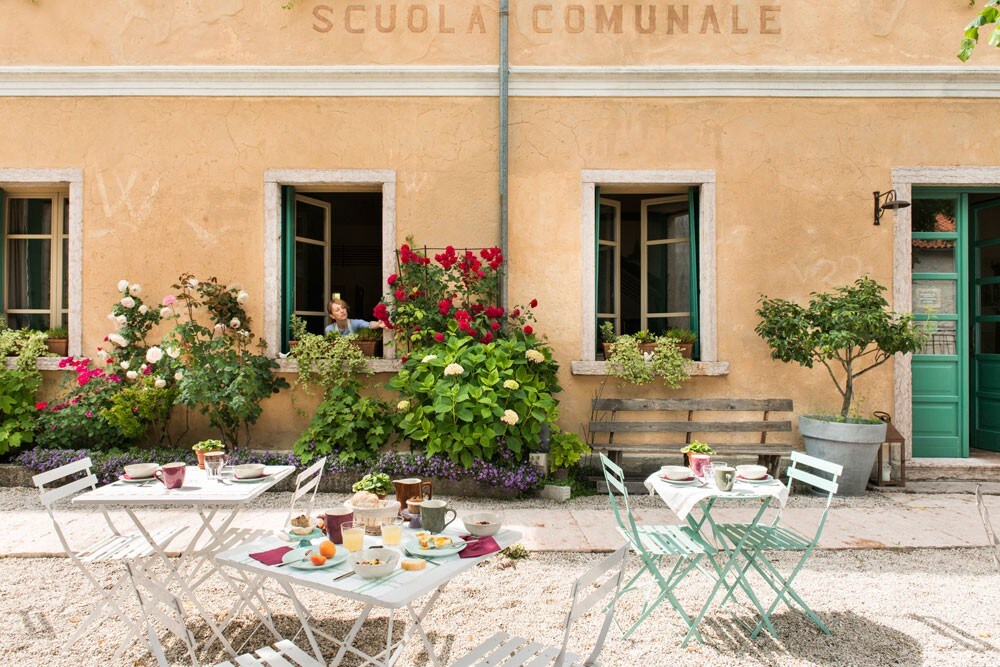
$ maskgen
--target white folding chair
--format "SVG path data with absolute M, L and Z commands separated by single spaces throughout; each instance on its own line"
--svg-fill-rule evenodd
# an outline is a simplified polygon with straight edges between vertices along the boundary
M 113 587 L 109 591 L 99 582 L 87 565 L 95 563 L 132 560 L 148 557 L 154 553 L 154 548 L 139 531 L 121 535 L 105 509 L 100 510 L 111 532 L 106 537 L 80 550 L 76 550 L 71 547 L 54 511 L 55 504 L 76 494 L 96 488 L 99 479 L 91 472 L 92 460 L 88 457 L 33 476 L 33 481 L 40 492 L 40 498 L 48 513 L 65 552 L 75 566 L 80 569 L 99 595 L 99 603 L 63 646 L 65 652 L 77 641 L 105 614 L 118 617 L 126 626 L 129 633 L 116 654 L 116 660 L 132 637 L 140 638 L 140 627 L 124 614 L 117 602 L 118 593 L 129 583 L 128 572 L 123 572 Z M 186 527 L 167 527 L 151 531 L 150 536 L 160 548 L 164 547 Z
M 314 463 L 304 471 L 298 474 L 296 478 L 296 484 L 288 514 L 283 525 L 288 526 L 295 512 L 296 505 L 301 498 L 309 494 L 310 496 L 305 514 L 311 517 L 314 510 L 315 497 L 326 465 L 327 458 L 323 457 Z
M 986 532 L 987 538 L 992 550 L 994 562 L 1000 573 L 1000 541 L 994 531 L 990 518 L 989 513 L 982 496 L 981 489 L 981 485 L 977 485 L 975 493 L 978 510 Z
M 552 647 L 502 632 L 498 632 L 454 663 L 450 667 L 464 667 L 498 665 L 505 667 L 532 666 L 568 667 L 573 664 L 591 667 L 598 665 L 597 659 L 601 651 L 613 618 L 616 600 L 621 586 L 624 564 L 629 550 L 626 543 L 612 554 L 602 560 L 579 577 L 571 588 L 571 604 L 564 625 L 562 646 Z M 599 635 L 589 656 L 581 663 L 578 655 L 568 652 L 567 647 L 573 624 L 591 609 L 602 602 L 608 595 L 612 596 L 607 606 Z M 595 587 L 595 583 L 607 573 L 611 575 L 600 585 Z
M 178 598 L 161 585 L 149 578 L 141 568 L 129 565 L 128 571 L 134 585 L 146 627 L 144 642 L 160 667 L 170 667 L 158 635 L 157 626 L 161 626 L 178 639 L 184 647 L 194 666 L 199 666 L 196 640 L 186 624 L 186 617 Z M 324 667 L 317 661 L 289 640 L 280 640 L 276 644 L 258 649 L 253 653 L 239 655 L 234 658 L 236 665 L 243 667 L 293 667 L 297 665 L 304 667 Z M 218 667 L 234 667 L 232 662 L 224 661 Z

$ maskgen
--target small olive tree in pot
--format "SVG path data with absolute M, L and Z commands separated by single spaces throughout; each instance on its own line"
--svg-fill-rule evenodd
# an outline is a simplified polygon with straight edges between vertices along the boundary
M 921 347 L 925 334 L 913 323 L 911 315 L 891 312 L 883 295 L 885 288 L 866 276 L 847 286 L 838 287 L 829 293 L 812 293 L 808 307 L 781 299 L 761 298 L 757 312 L 761 319 L 755 330 L 770 347 L 772 358 L 797 363 L 810 369 L 818 362 L 826 368 L 842 399 L 840 414 L 833 415 L 801 415 L 799 425 L 808 454 L 845 466 L 839 482 L 839 495 L 859 495 L 864 493 L 878 448 L 885 439 L 886 425 L 880 421 L 850 414 L 857 380 L 890 359 L 895 354 L 913 353 Z

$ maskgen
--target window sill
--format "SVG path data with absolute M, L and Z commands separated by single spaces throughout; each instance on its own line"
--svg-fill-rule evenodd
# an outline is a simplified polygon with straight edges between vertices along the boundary
M 688 373 L 692 376 L 727 376 L 729 372 L 729 362 L 721 361 L 712 362 L 692 361 L 685 362 Z M 590 376 L 608 376 L 607 361 L 571 361 L 571 371 L 573 375 Z
M 369 358 L 366 363 L 369 370 L 375 373 L 398 373 L 402 366 L 402 361 L 397 359 L 391 359 Z M 278 365 L 277 373 L 299 373 L 299 365 L 297 360 L 291 358 L 275 359 Z
M 69 365 L 60 369 L 59 364 L 64 358 L 62 357 L 47 356 L 35 358 L 39 370 L 48 371 L 54 371 L 73 370 Z M 8 357 L 4 359 L 4 368 L 9 369 L 15 369 L 19 357 Z

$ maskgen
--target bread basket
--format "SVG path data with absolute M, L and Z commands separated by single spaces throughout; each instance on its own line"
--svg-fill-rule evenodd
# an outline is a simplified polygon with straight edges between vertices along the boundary
M 363 523 L 367 534 L 372 535 L 381 535 L 381 525 L 391 522 L 399 513 L 400 505 L 398 501 L 394 501 L 384 500 L 385 506 L 377 508 L 357 507 L 351 504 L 350 501 L 345 501 L 344 505 L 352 510 L 354 514 L 354 520 L 359 521 Z

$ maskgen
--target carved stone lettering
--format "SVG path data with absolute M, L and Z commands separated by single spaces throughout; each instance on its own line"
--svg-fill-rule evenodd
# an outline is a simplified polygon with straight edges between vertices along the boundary
M 484 19 L 482 13 L 481 7 L 477 4 L 470 18 L 469 26 L 466 31 L 467 34 L 471 33 L 474 27 L 478 26 L 479 33 L 484 35 L 486 31 Z
M 568 5 L 565 11 L 565 23 L 567 32 L 574 34 L 582 33 L 585 27 L 585 10 L 582 5 L 575 4 Z
M 313 15 L 316 20 L 313 24 L 313 28 L 316 32 L 325 33 L 330 32 L 333 27 L 333 23 L 331 19 L 334 10 L 328 5 L 321 5 L 314 6 Z
M 364 5 L 348 5 L 345 9 L 345 14 L 344 18 L 345 26 L 345 30 L 349 33 L 356 33 L 358 34 L 366 32 L 363 26 L 363 20 L 366 9 Z M 362 15 L 357 26 L 353 23 L 352 18 L 355 13 L 358 13 Z
M 443 34 L 447 34 L 454 33 L 455 31 L 454 27 L 446 26 L 446 10 L 444 5 L 439 5 L 439 22 L 438 29 L 439 33 Z
M 618 34 L 622 33 L 622 26 L 623 6 L 619 4 L 612 6 L 610 13 L 606 6 L 598 4 L 596 8 L 597 10 L 597 33 L 603 33 L 609 30 L 614 33 Z
M 657 8 L 654 4 L 647 7 L 648 13 L 645 27 L 643 24 L 642 13 L 643 5 L 638 5 L 634 7 L 635 13 L 635 24 L 637 32 L 641 34 L 652 34 L 656 28 L 656 12 Z
M 675 30 L 675 25 L 678 27 L 681 34 L 688 34 L 689 16 L 688 5 L 681 5 L 679 14 L 674 5 L 668 5 L 667 10 L 667 34 L 674 34 Z
M 426 31 L 428 24 L 428 10 L 426 5 L 420 4 L 416 4 L 409 7 L 408 12 L 408 27 L 411 32 L 420 33 Z
M 534 5 L 532 12 L 532 23 L 533 31 L 538 34 L 548 34 L 552 32 L 551 23 L 551 19 L 552 5 Z M 544 27 L 541 16 L 543 12 L 546 14 Z
M 708 5 L 705 9 L 701 26 L 700 31 L 701 34 L 706 34 L 709 26 L 711 25 L 714 33 L 720 33 L 720 28 L 714 5 Z
M 760 7 L 760 30 L 761 34 L 781 34 L 780 26 L 777 25 L 778 17 L 775 15 L 780 12 L 781 7 L 774 5 L 766 5 Z
M 376 5 L 375 12 L 375 18 L 376 28 L 379 32 L 388 33 L 395 30 L 396 24 L 397 9 L 395 4 L 388 5 L 388 12 L 389 16 L 387 24 L 383 22 L 383 5 Z
M 735 4 L 732 8 L 732 34 L 747 34 L 750 30 L 745 26 L 740 26 L 740 6 Z

